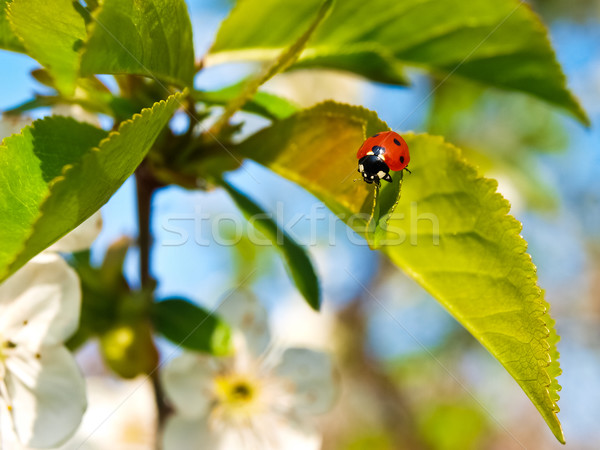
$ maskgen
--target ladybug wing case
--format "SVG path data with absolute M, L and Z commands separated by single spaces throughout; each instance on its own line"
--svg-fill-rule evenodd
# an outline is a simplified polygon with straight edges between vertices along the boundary
M 386 142 L 386 156 L 385 160 L 391 171 L 400 171 L 406 168 L 410 160 L 408 145 L 402 137 L 395 132 L 391 137 L 390 142 Z
M 374 141 L 375 141 L 375 137 L 371 137 L 366 140 L 363 143 L 359 149 L 357 153 L 357 158 L 360 159 L 367 155 L 367 154 L 375 144 Z

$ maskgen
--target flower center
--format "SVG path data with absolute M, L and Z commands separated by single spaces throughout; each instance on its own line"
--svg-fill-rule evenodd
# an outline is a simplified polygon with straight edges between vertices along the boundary
M 216 401 L 212 412 L 213 418 L 228 421 L 246 420 L 255 414 L 260 410 L 260 403 L 259 398 L 260 386 L 258 380 L 252 378 L 246 375 L 236 374 L 228 374 L 219 376 L 214 380 L 215 386 Z
M 235 404 L 241 406 L 252 402 L 252 400 L 256 398 L 256 382 L 243 376 L 235 375 L 230 375 L 228 376 L 220 376 L 215 380 L 217 397 L 220 403 Z
M 239 382 L 241 383 L 236 384 L 231 387 L 231 391 L 230 396 L 240 401 L 248 401 L 252 396 L 252 387 L 248 384 L 244 382 Z

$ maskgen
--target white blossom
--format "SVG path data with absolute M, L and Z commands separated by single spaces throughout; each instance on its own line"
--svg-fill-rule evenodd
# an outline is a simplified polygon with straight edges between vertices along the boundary
M 176 410 L 176 414 L 167 422 L 164 435 L 164 450 L 210 449 L 215 450 L 318 450 L 321 446 L 321 437 L 312 423 L 313 416 L 328 411 L 337 396 L 337 385 L 332 362 L 326 353 L 304 348 L 278 349 L 270 343 L 266 312 L 254 298 L 238 292 L 226 300 L 218 311 L 238 332 L 235 337 L 235 353 L 229 357 L 215 357 L 194 353 L 185 353 L 171 361 L 163 372 L 164 387 Z
M 1 438 L 5 445 L 14 440 L 9 431 L 15 431 L 21 445 L 31 447 L 53 447 L 67 439 L 78 427 L 86 407 L 84 380 L 72 356 L 63 344 L 76 330 L 78 326 L 81 302 L 81 291 L 78 276 L 56 251 L 48 250 L 36 256 L 0 285 L 0 401 L 4 406 L 0 412 L 3 425 Z M 58 242 L 56 249 L 63 251 L 80 249 L 91 244 L 97 233 L 82 232 L 79 228 L 68 239 L 67 245 Z M 98 214 L 86 225 L 98 230 Z
M 81 425 L 74 436 L 66 443 L 59 450 L 90 450 L 119 448 L 117 450 L 145 450 L 155 448 L 155 441 L 157 413 L 153 388 L 150 379 L 144 375 L 130 381 L 102 375 L 86 378 L 88 400 L 89 404 Z

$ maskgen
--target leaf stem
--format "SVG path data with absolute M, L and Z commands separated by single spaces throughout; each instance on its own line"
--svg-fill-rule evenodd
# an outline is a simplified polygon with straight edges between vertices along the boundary
M 242 90 L 242 93 L 228 103 L 223 113 L 209 131 L 209 135 L 218 137 L 233 115 L 244 106 L 249 99 L 254 96 L 262 84 L 266 82 L 278 73 L 284 71 L 294 63 L 300 56 L 307 43 L 314 32 L 328 15 L 333 4 L 333 0 L 324 0 L 318 12 L 306 31 L 291 45 L 283 50 L 275 60 L 265 65 L 262 71 L 256 76 L 248 81 Z

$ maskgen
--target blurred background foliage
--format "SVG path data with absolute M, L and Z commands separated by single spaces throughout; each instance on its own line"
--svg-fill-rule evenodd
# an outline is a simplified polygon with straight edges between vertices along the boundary
M 249 175 L 260 180 L 260 184 L 250 183 L 253 198 L 268 210 L 277 211 L 279 199 L 287 199 L 278 221 L 295 224 L 291 229 L 299 242 L 309 245 L 323 283 L 324 310 L 321 316 L 311 312 L 294 289 L 275 250 L 254 246 L 244 233 L 236 246 L 226 247 L 212 241 L 207 245 L 166 245 L 173 237 L 168 222 L 175 217 L 189 234 L 210 241 L 212 234 L 189 219 L 200 211 L 212 216 L 240 216 L 231 200 L 222 192 L 192 192 L 171 186 L 156 195 L 153 229 L 157 244 L 153 259 L 159 297 L 185 296 L 211 309 L 225 292 L 245 281 L 269 308 L 280 341 L 322 347 L 334 352 L 343 392 L 335 409 L 323 417 L 320 425 L 325 437 L 325 450 L 480 449 L 544 449 L 561 448 L 521 390 L 498 363 L 424 291 L 377 253 L 351 243 L 346 228 L 302 189 L 249 162 L 245 170 L 231 174 L 231 182 L 242 184 Z M 528 242 L 562 339 L 559 345 L 563 370 L 560 415 L 569 449 L 598 449 L 600 402 L 600 131 L 600 0 L 535 0 L 531 5 L 549 25 L 551 38 L 570 85 L 589 114 L 593 125 L 587 130 L 558 110 L 521 94 L 482 88 L 455 75 L 444 81 L 409 70 L 412 88 L 392 87 L 332 71 L 298 69 L 272 79 L 263 88 L 305 107 L 330 98 L 372 108 L 393 127 L 439 134 L 460 147 L 484 174 L 498 179 L 501 192 L 512 202 L 512 212 L 524 225 L 523 234 Z M 103 210 L 105 227 L 91 254 L 91 263 L 100 264 L 108 248 L 123 235 L 134 236 L 136 228 L 134 186 L 130 179 Z M 229 0 L 189 0 L 197 55 L 205 52 L 233 2 Z M 233 64 L 206 69 L 194 80 L 197 89 L 216 90 L 243 80 L 253 69 L 252 64 Z M 102 427 L 127 427 L 115 435 L 132 448 L 146 448 L 152 431 L 139 425 L 153 420 L 107 424 Z M 15 78 L 20 70 L 0 73 L 1 82 L 16 87 L 1 103 L 5 109 L 27 100 L 34 81 Z M 81 349 L 78 356 L 87 373 L 113 380 L 97 355 L 95 342 Z M 136 249 L 132 246 L 125 257 L 125 275 L 130 286 L 139 286 Z M 235 118 L 243 121 L 244 135 L 267 125 L 265 120 L 240 112 Z M 34 68 L 34 62 L 19 54 L 2 54 L 2 65 Z M 383 309 L 343 269 L 349 267 L 383 304 Z M 229 221 L 223 221 L 221 236 L 237 236 Z M 185 129 L 185 117 L 175 116 L 173 128 Z M 295 219 L 308 211 L 315 220 Z M 113 389 L 109 389 L 98 404 L 106 401 Z M 313 230 L 320 240 L 312 244 Z M 92 395 L 90 411 L 97 406 Z

